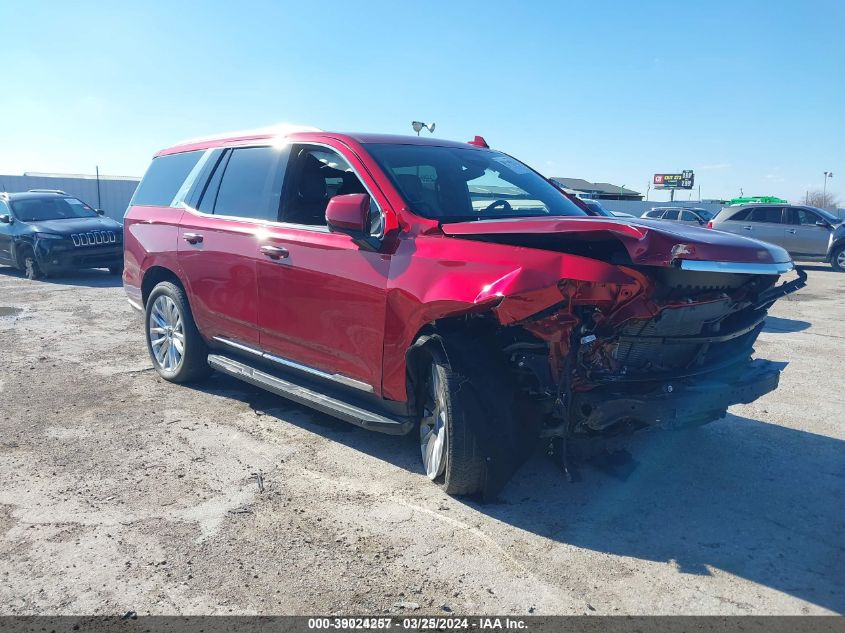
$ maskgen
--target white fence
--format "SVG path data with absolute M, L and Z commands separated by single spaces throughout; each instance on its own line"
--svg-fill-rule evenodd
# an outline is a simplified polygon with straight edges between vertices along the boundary
M 74 197 L 78 198 L 93 207 L 103 209 L 106 215 L 121 222 L 130 200 L 140 180 L 139 178 L 122 178 L 110 176 L 101 176 L 99 180 L 99 191 L 96 177 L 91 175 L 37 174 L 28 173 L 23 175 L 0 175 L 0 191 L 19 192 L 39 188 L 61 190 Z

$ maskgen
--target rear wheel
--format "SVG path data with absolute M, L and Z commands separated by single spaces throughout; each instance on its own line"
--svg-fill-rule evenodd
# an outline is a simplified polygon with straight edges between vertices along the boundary
M 845 245 L 841 245 L 834 250 L 831 255 L 831 261 L 832 267 L 836 270 L 840 272 L 845 272 Z
M 184 383 L 206 376 L 211 370 L 207 363 L 208 350 L 196 327 L 184 290 L 172 282 L 161 282 L 153 289 L 148 298 L 145 309 L 145 331 L 148 349 L 155 369 L 166 380 L 178 383 Z

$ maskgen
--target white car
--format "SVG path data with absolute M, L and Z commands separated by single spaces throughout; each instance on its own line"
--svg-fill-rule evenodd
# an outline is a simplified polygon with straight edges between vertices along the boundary
M 660 219 L 694 225 L 704 226 L 716 216 L 706 209 L 694 207 L 655 207 L 643 213 L 641 217 L 648 219 Z

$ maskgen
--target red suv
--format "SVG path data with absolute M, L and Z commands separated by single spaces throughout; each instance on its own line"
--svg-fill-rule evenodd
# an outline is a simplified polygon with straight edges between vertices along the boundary
M 640 429 L 697 425 L 722 417 L 731 404 L 750 402 L 776 388 L 782 364 L 750 359 L 769 307 L 778 298 L 802 286 L 806 275 L 777 286 L 779 276 L 793 269 L 788 253 L 777 246 L 703 228 L 639 219 L 596 217 L 525 164 L 476 140 L 468 144 L 415 137 L 287 131 L 234 135 L 184 143 L 156 154 L 125 217 L 125 288 L 133 305 L 144 311 L 147 344 L 155 368 L 164 379 L 185 383 L 215 369 L 360 426 L 390 434 L 418 433 L 425 474 L 450 494 L 496 493 L 540 437 L 558 454 L 564 466 Z

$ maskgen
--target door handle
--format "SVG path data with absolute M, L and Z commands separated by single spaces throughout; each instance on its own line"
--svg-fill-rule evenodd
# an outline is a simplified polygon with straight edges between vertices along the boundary
M 741 227 L 745 230 L 752 230 L 752 226 L 748 225 Z
M 283 247 L 279 247 L 268 245 L 264 245 L 260 247 L 261 253 L 273 260 L 286 259 L 289 255 L 289 251 Z
M 201 234 L 193 233 L 183 233 L 183 239 L 190 244 L 195 244 L 203 242 L 203 237 Z

